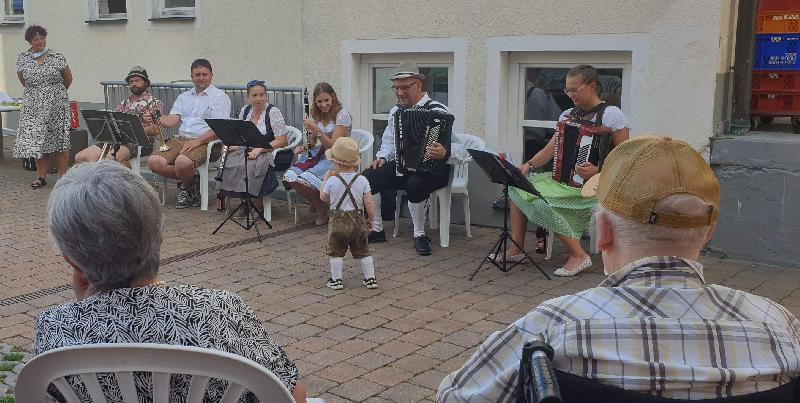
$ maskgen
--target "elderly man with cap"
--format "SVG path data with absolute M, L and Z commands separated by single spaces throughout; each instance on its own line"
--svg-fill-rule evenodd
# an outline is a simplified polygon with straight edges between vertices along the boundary
M 396 189 L 405 189 L 413 225 L 414 241 L 415 249 L 419 255 L 431 255 L 430 240 L 425 234 L 426 201 L 432 192 L 447 185 L 449 178 L 449 166 L 437 173 L 415 173 L 404 175 L 398 174 L 395 158 L 396 153 L 394 115 L 400 108 L 409 108 L 414 107 L 450 113 L 444 104 L 430 99 L 427 93 L 422 89 L 425 77 L 413 63 L 404 63 L 399 66 L 398 70 L 391 79 L 393 88 L 399 103 L 389 111 L 388 124 L 383 134 L 381 146 L 376 155 L 377 159 L 362 174 L 368 178 L 373 195 L 380 193 L 379 215 L 377 214 L 368 238 L 370 243 L 386 241 L 383 220 L 394 221 Z M 450 152 L 441 144 L 435 143 L 425 151 L 429 158 L 447 161 L 452 164 L 463 162 L 466 158 L 466 150 L 461 144 L 451 143 Z
M 606 277 L 597 287 L 546 301 L 504 330 L 495 333 L 484 342 L 462 368 L 444 378 L 438 390 L 439 402 L 472 401 L 512 402 L 517 385 L 522 347 L 526 342 L 539 340 L 554 348 L 553 365 L 557 370 L 623 389 L 670 398 L 689 399 L 722 398 L 767 391 L 789 382 L 800 374 L 800 323 L 790 311 L 773 301 L 749 293 L 706 282 L 698 256 L 714 231 L 719 205 L 719 184 L 708 163 L 685 142 L 657 136 L 643 136 L 622 143 L 609 154 L 601 174 L 583 187 L 589 196 L 595 188 L 599 205 L 594 214 Z
M 146 111 L 151 112 L 157 111 L 164 113 L 164 108 L 163 103 L 152 96 L 149 91 L 150 81 L 146 70 L 140 66 L 134 66 L 127 75 L 126 80 L 131 92 L 130 97 L 120 103 L 114 110 L 118 112 L 125 112 L 142 116 Z M 97 145 L 92 145 L 81 151 L 76 154 L 75 159 L 76 163 L 89 162 L 93 162 L 98 160 L 101 154 L 101 147 Z M 124 165 L 130 167 L 129 159 L 137 155 L 138 146 L 134 144 L 128 144 L 116 151 L 116 160 Z M 148 136 L 155 136 L 155 127 L 149 122 L 142 121 L 145 132 Z M 142 154 L 147 156 L 152 150 L 152 143 L 151 146 L 142 148 Z M 112 154 L 109 152 L 108 159 L 112 159 Z

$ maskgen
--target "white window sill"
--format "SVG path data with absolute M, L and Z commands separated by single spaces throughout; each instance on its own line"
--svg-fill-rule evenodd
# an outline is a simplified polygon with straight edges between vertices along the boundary
M 127 17 L 102 17 L 95 20 L 88 20 L 84 23 L 91 24 L 114 23 L 127 23 L 128 21 Z
M 190 20 L 195 20 L 197 16 L 193 15 L 172 15 L 168 16 L 163 16 L 155 18 L 149 18 L 148 21 L 167 21 Z

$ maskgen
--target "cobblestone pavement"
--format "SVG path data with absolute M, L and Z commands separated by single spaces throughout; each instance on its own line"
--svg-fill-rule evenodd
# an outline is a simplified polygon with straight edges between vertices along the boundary
M 348 401 L 401 402 L 434 400 L 436 387 L 445 374 L 458 368 L 488 334 L 501 329 L 542 301 L 596 285 L 602 278 L 599 256 L 594 257 L 596 268 L 575 278 L 546 280 L 534 267 L 515 268 L 506 274 L 492 268 L 479 273 L 473 282 L 467 280 L 499 233 L 495 228 L 473 228 L 473 238 L 466 238 L 464 226 L 451 226 L 451 247 L 438 248 L 438 237 L 431 230 L 434 248 L 432 256 L 420 257 L 413 252 L 410 222 L 405 218 L 400 237 L 372 246 L 380 288 L 370 291 L 360 285 L 360 270 L 353 259 L 345 259 L 345 290 L 335 292 L 323 286 L 329 274 L 324 249 L 325 228 L 313 226 L 313 217 L 307 213 L 299 225 L 294 225 L 285 204 L 276 201 L 273 207 L 274 229 L 266 231 L 267 237 L 261 244 L 253 240 L 254 234 L 228 224 L 215 236 L 210 235 L 223 216 L 215 211 L 203 212 L 198 209 L 174 210 L 174 184 L 167 190 L 172 198 L 164 208 L 165 234 L 160 277 L 169 283 L 183 283 L 225 289 L 238 293 L 250 304 L 271 334 L 297 364 L 310 396 L 323 397 L 329 402 Z M 0 353 L 15 347 L 24 352 L 32 347 L 34 317 L 45 308 L 72 301 L 68 268 L 52 246 L 47 235 L 45 210 L 54 177 L 45 189 L 31 190 L 33 173 L 21 170 L 19 161 L 0 160 Z M 704 255 L 708 280 L 755 292 L 779 301 L 800 315 L 800 270 L 767 266 Z M 549 274 L 564 258 L 564 251 L 557 246 L 552 262 L 535 257 Z M 19 365 L 0 381 L 0 395 L 11 392 Z

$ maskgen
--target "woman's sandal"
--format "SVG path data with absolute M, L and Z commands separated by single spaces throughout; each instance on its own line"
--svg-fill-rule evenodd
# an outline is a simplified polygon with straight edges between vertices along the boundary
M 31 184 L 31 187 L 34 189 L 38 189 L 43 187 L 47 185 L 47 183 L 44 178 L 38 177 L 36 181 Z

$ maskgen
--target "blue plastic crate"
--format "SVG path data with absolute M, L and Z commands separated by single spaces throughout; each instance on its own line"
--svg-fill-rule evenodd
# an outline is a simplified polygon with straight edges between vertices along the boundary
M 755 36 L 754 56 L 753 67 L 754 70 L 800 70 L 800 59 L 798 59 L 798 49 L 800 49 L 800 34 L 760 34 Z

